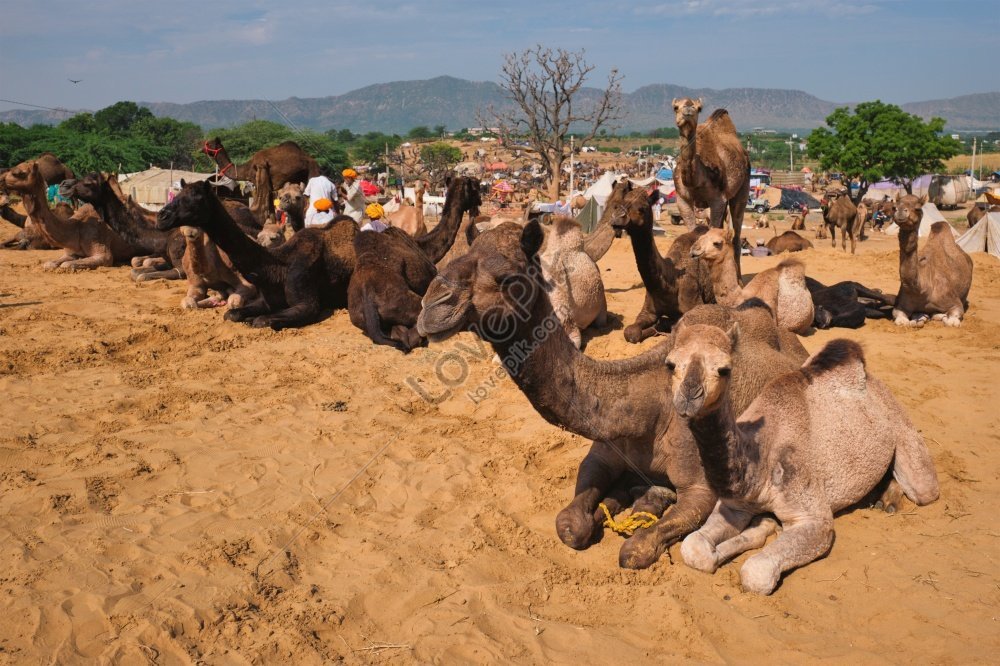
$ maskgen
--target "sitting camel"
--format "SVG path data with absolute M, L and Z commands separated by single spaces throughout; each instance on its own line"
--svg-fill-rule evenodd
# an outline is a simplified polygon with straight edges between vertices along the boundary
M 795 333 L 806 333 L 812 325 L 814 312 L 812 298 L 806 286 L 804 264 L 794 259 L 784 260 L 775 267 L 757 273 L 747 285 L 741 287 L 732 256 L 731 244 L 734 237 L 728 225 L 725 229 L 710 229 L 693 244 L 690 251 L 691 257 L 706 262 L 710 269 L 716 303 L 734 307 L 752 298 L 759 298 L 770 308 L 779 327 Z
M 895 295 L 888 295 L 853 281 L 844 281 L 828 287 L 814 279 L 806 276 L 806 284 L 812 296 L 814 308 L 814 318 L 813 325 L 818 329 L 827 329 L 833 327 L 858 328 L 864 325 L 866 319 L 891 319 L 891 312 L 895 299 Z
M 829 230 L 832 247 L 836 247 L 836 229 L 840 227 L 842 240 L 842 249 L 846 250 L 848 237 L 850 237 L 851 245 L 851 253 L 855 255 L 856 245 L 855 237 L 860 235 L 861 228 L 857 208 L 850 200 L 845 190 L 832 190 L 827 192 L 822 204 L 824 223 Z
M 190 309 L 212 307 L 227 305 L 232 308 L 239 308 L 256 296 L 257 290 L 233 269 L 226 256 L 221 252 L 202 230 L 196 227 L 182 226 L 179 231 L 185 239 L 186 247 L 182 260 L 183 269 L 189 286 L 187 293 L 181 304 L 181 308 Z M 210 289 L 219 293 L 221 300 L 207 295 Z
M 745 562 L 740 572 L 743 588 L 756 594 L 771 594 L 783 573 L 821 558 L 833 546 L 833 514 L 860 501 L 881 483 L 891 469 L 893 478 L 882 499 L 887 511 L 895 511 L 902 492 L 920 506 L 936 500 L 940 491 L 933 462 L 923 439 L 889 389 L 867 371 L 860 345 L 850 340 L 834 339 L 801 367 L 770 381 L 744 412 L 731 402 L 729 381 L 734 369 L 734 357 L 743 343 L 738 323 L 726 331 L 714 326 L 682 326 L 665 363 L 670 371 L 674 408 L 695 439 L 710 487 L 720 499 L 704 526 L 684 539 L 681 550 L 686 565 L 712 574 L 720 565 L 745 551 L 763 546 L 767 537 L 776 531 L 777 523 L 762 514 L 773 514 L 783 526 L 779 537 Z
M 551 303 L 565 331 L 578 350 L 582 345 L 582 330 L 594 324 L 602 328 L 607 322 L 607 302 L 599 268 L 584 250 L 584 239 L 580 224 L 570 217 L 557 216 L 544 225 L 546 237 L 540 256 L 541 269 Z
M 18 233 L 4 241 L 0 242 L 0 247 L 13 248 L 22 250 L 31 249 L 40 249 L 44 250 L 57 249 L 58 246 L 54 245 L 31 220 L 27 215 L 23 215 L 15 211 L 11 206 L 8 196 L 0 192 L 0 218 L 20 228 Z M 68 219 L 73 213 L 71 206 L 67 213 L 57 209 L 54 214 Z
M 802 214 L 792 214 L 789 218 L 790 225 L 790 230 L 795 231 L 805 230 L 805 226 L 804 217 Z
M 814 248 L 813 244 L 794 231 L 790 230 L 780 235 L 776 235 L 766 242 L 766 247 L 775 255 L 785 252 L 796 252 Z
M 605 520 L 601 502 L 614 514 L 633 502 L 628 493 L 634 472 L 650 487 L 634 502 L 633 509 L 663 516 L 652 528 L 638 530 L 624 542 L 618 559 L 622 567 L 639 568 L 651 567 L 670 545 L 702 523 L 716 503 L 690 433 L 673 415 L 670 399 L 660 388 L 670 379 L 663 360 L 673 345 L 671 336 L 637 357 L 613 361 L 598 361 L 578 351 L 561 327 L 550 325 L 555 316 L 538 264 L 538 253 L 545 236 L 537 220 L 522 227 L 509 221 L 478 236 L 468 254 L 452 262 L 433 280 L 424 297 L 417 330 L 437 342 L 460 331 L 471 330 L 491 345 L 512 379 L 544 419 L 594 442 L 579 468 L 574 499 L 556 518 L 557 535 L 570 547 L 583 550 L 600 538 Z M 795 337 L 782 336 L 767 308 L 750 304 L 735 310 L 716 305 L 702 305 L 686 313 L 685 321 L 726 326 L 738 321 L 747 339 L 732 367 L 737 407 L 746 407 L 766 381 L 800 366 L 807 354 Z M 676 490 L 676 503 L 667 508 L 668 494 L 655 486 L 668 481 Z
M 286 241 L 285 226 L 274 223 L 269 223 L 264 225 L 263 229 L 258 233 L 256 238 L 258 243 L 266 248 L 275 248 L 281 245 Z
M 966 218 L 970 229 L 973 227 L 989 213 L 1000 213 L 1000 205 L 994 205 L 986 206 L 974 205 L 967 214 Z
M 401 203 L 398 209 L 390 213 L 387 210 L 386 220 L 390 225 L 401 229 L 411 236 L 419 236 L 427 233 L 424 217 L 424 201 L 425 185 L 422 180 L 417 180 L 414 186 L 414 204 Z
M 42 264 L 45 269 L 65 268 L 74 269 L 89 269 L 125 262 L 136 254 L 135 249 L 105 223 L 91 204 L 84 204 L 67 219 L 57 216 L 47 205 L 45 182 L 36 163 L 30 160 L 13 167 L 5 172 L 1 181 L 4 187 L 21 195 L 27 214 L 53 244 L 63 248 L 66 252 L 62 257 Z
M 923 213 L 922 207 L 926 199 L 907 194 L 897 202 L 894 220 L 899 227 L 900 267 L 899 271 L 901 283 L 893 312 L 895 325 L 922 326 L 929 316 L 942 321 L 947 326 L 960 326 L 968 305 L 967 297 L 972 283 L 973 263 L 968 254 L 959 247 L 947 221 L 933 224 L 923 251 L 918 253 L 918 232 Z

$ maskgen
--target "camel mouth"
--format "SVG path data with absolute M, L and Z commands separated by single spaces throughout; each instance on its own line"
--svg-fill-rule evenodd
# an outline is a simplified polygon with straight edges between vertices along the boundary
M 462 322 L 455 323 L 449 327 L 438 329 L 432 324 L 432 330 L 427 329 L 427 323 L 424 321 L 423 312 L 418 318 L 416 329 L 419 335 L 428 339 L 428 341 L 437 343 L 442 342 L 462 331 Z

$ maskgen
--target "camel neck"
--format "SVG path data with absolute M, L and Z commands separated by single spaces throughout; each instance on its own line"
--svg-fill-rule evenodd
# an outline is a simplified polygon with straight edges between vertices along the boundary
M 681 146 L 678 156 L 678 165 L 687 182 L 691 182 L 691 178 L 694 174 L 697 151 L 697 131 L 696 127 L 688 129 L 686 126 L 678 132 L 681 140 Z
M 727 392 L 718 408 L 707 414 L 689 419 L 689 428 L 697 444 L 710 487 L 722 498 L 733 497 L 745 497 L 752 485 L 752 478 L 756 468 L 756 461 L 753 442 L 746 439 L 739 430 L 731 400 Z
M 422 251 L 434 265 L 445 256 L 453 244 L 463 218 L 465 211 L 461 197 L 450 190 L 447 196 L 439 223 L 433 230 L 414 239 Z
M 108 185 L 104 185 L 101 190 L 99 200 L 95 204 L 99 209 L 102 219 L 131 246 L 150 252 L 154 251 L 150 244 L 143 241 L 135 211 L 130 210 L 115 194 Z
M 710 261 L 710 268 L 713 288 L 715 295 L 716 302 L 722 305 L 733 307 L 737 306 L 743 301 L 743 293 L 738 276 L 731 246 L 727 245 L 721 250 L 720 256 Z
M 79 240 L 79 235 L 76 221 L 64 221 L 57 217 L 48 206 L 46 198 L 44 180 L 40 183 L 33 186 L 30 191 L 22 192 L 22 200 L 27 214 L 34 224 L 38 225 L 44 234 L 50 237 L 55 245 L 64 247 Z
M 653 236 L 653 229 L 652 210 L 645 206 L 642 211 L 644 221 L 640 227 L 628 226 L 628 232 L 632 245 L 639 273 L 647 289 L 661 290 L 663 284 L 675 282 L 675 276 L 670 275 L 670 267 L 656 248 Z
M 252 240 L 242 231 L 219 200 L 213 197 L 207 206 L 200 210 L 198 218 L 192 225 L 201 227 L 215 244 L 229 256 L 236 269 L 243 274 L 256 273 L 263 267 L 280 263 L 268 250 Z
M 901 227 L 898 234 L 900 253 L 900 265 L 899 272 L 902 286 L 917 288 L 919 283 L 918 233 L 917 229 L 905 229 Z
M 24 227 L 27 216 L 21 215 L 17 213 L 8 204 L 0 205 L 0 217 L 10 223 L 22 228 Z

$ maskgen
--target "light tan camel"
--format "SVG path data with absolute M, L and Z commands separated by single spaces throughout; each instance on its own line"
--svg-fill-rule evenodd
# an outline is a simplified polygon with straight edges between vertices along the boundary
M 757 273 L 746 286 L 741 287 L 732 258 L 731 246 L 732 235 L 728 226 L 724 229 L 710 229 L 693 243 L 690 252 L 692 257 L 707 262 L 710 267 L 716 302 L 733 308 L 752 298 L 758 298 L 768 305 L 775 317 L 777 325 L 783 329 L 797 333 L 806 333 L 812 325 L 814 313 L 812 297 L 806 285 L 804 265 L 796 259 L 786 259 L 775 267 Z
M 304 220 L 306 208 L 306 198 L 304 194 L 305 185 L 302 183 L 287 183 L 278 190 L 277 195 L 279 202 L 279 208 L 287 214 L 287 223 L 293 231 L 297 232 L 304 228 Z
M 186 247 L 182 262 L 188 283 L 188 291 L 180 306 L 186 309 L 214 307 L 225 305 L 234 308 L 242 307 L 257 296 L 257 289 L 238 274 L 225 256 L 199 227 L 181 226 L 180 230 L 186 241 Z M 221 298 L 209 297 L 209 290 L 217 291 Z
M 13 167 L 4 173 L 2 181 L 4 188 L 20 193 L 27 214 L 49 240 L 66 251 L 66 255 L 42 265 L 46 269 L 64 268 L 75 269 L 89 269 L 125 262 L 136 254 L 135 249 L 103 222 L 94 207 L 89 204 L 82 205 L 68 220 L 58 217 L 48 208 L 45 191 L 46 186 L 37 164 L 32 160 Z
M 771 252 L 776 255 L 785 252 L 796 252 L 813 248 L 813 244 L 791 229 L 778 236 L 775 228 L 775 236 L 767 241 L 766 245 Z
M 922 326 L 929 317 L 940 320 L 947 326 L 960 326 L 968 305 L 967 300 L 972 281 L 973 261 L 957 244 L 949 224 L 945 221 L 933 224 L 922 253 L 918 251 L 918 232 L 923 213 L 924 198 L 908 195 L 899 199 L 893 219 L 899 228 L 900 266 L 899 271 L 901 283 L 893 311 L 894 323 L 901 326 Z
M 425 185 L 422 180 L 417 180 L 414 186 L 414 204 L 410 206 L 408 202 L 401 202 L 398 210 L 386 214 L 386 220 L 392 226 L 399 228 L 412 236 L 419 236 L 427 233 L 424 217 L 424 201 Z
M 687 565 L 710 573 L 740 553 L 763 546 L 767 537 L 778 529 L 774 520 L 762 514 L 773 514 L 783 527 L 779 537 L 745 562 L 740 572 L 743 589 L 760 595 L 773 593 L 783 573 L 821 558 L 832 547 L 834 513 L 861 501 L 892 472 L 893 478 L 881 501 L 888 512 L 895 511 L 902 493 L 921 506 L 938 498 L 939 488 L 934 465 L 923 439 L 887 386 L 867 372 L 860 345 L 842 338 L 830 342 L 800 368 L 770 381 L 739 418 L 729 395 L 734 356 L 742 342 L 738 323 L 727 331 L 714 326 L 687 326 L 678 331 L 674 347 L 665 360 L 671 375 L 674 410 L 686 423 L 697 444 L 709 484 L 721 499 L 703 527 L 683 540 L 681 553 Z
M 801 230 L 805 230 L 804 216 L 800 214 L 793 214 L 789 216 L 790 230 L 797 231 Z
M 723 109 L 716 109 L 705 123 L 698 124 L 698 117 L 702 107 L 701 99 L 680 98 L 672 100 L 676 123 L 680 133 L 681 145 L 674 173 L 678 207 L 690 231 L 695 225 L 694 207 L 709 207 L 711 211 L 710 227 L 721 228 L 728 209 L 735 232 L 734 241 L 734 257 L 739 275 L 740 257 L 740 238 L 745 210 L 749 195 L 749 156 L 727 111 Z
M 856 245 L 856 239 L 860 234 L 861 227 L 858 221 L 858 215 L 857 208 L 849 198 L 846 189 L 828 191 L 822 203 L 824 223 L 829 230 L 832 247 L 836 247 L 836 229 L 840 227 L 842 239 L 842 249 L 846 250 L 848 237 L 850 237 L 851 245 L 851 253 L 855 255 Z
M 552 306 L 565 331 L 577 349 L 582 347 L 582 330 L 594 324 L 601 328 L 607 322 L 607 302 L 599 268 L 584 250 L 584 238 L 580 224 L 570 217 L 558 216 L 542 227 L 546 230 L 545 242 L 539 256 L 543 276 Z

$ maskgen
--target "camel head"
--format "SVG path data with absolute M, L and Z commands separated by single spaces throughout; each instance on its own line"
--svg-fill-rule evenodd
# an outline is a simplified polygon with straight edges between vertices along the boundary
M 892 217 L 895 222 L 901 229 L 910 230 L 918 230 L 923 214 L 922 206 L 926 203 L 926 197 L 917 197 L 913 195 L 906 195 L 899 199 Z
M 614 204 L 609 196 L 608 207 L 611 211 L 611 218 L 610 223 L 615 232 L 616 237 L 621 237 L 623 232 L 641 229 L 653 223 L 652 210 L 653 202 L 659 198 L 659 194 L 656 190 L 651 194 L 647 194 L 646 189 L 633 187 L 631 183 L 626 179 L 623 184 L 616 185 L 616 191 L 620 186 L 622 190 L 622 197 Z
M 107 182 L 103 174 L 99 172 L 92 172 L 79 179 L 63 181 L 60 187 L 60 194 L 66 198 L 75 198 L 85 202 L 96 205 L 101 199 L 104 188 Z
M 30 160 L 21 163 L 11 168 L 4 173 L 2 181 L 0 181 L 5 190 L 21 193 L 29 193 L 33 191 L 38 187 L 44 188 L 45 184 L 36 161 Z
M 450 201 L 458 201 L 462 211 L 468 211 L 471 218 L 478 216 L 481 204 L 480 181 L 475 178 L 464 176 L 457 176 L 446 180 L 446 207 Z
M 705 259 L 711 262 L 718 261 L 732 254 L 731 248 L 734 236 L 732 227 L 727 224 L 724 228 L 711 228 L 696 240 L 690 251 L 690 257 L 698 259 Z
M 297 212 L 301 214 L 304 210 L 305 204 L 305 198 L 303 193 L 305 188 L 305 183 L 286 183 L 277 193 L 277 197 L 279 201 L 279 208 L 284 211 L 289 212 Z
M 676 98 L 672 100 L 672 105 L 675 115 L 675 120 L 676 124 L 679 128 L 686 127 L 692 129 L 697 126 L 699 113 L 702 109 L 703 102 L 701 98 L 694 100 L 687 98 Z
M 194 242 L 201 238 L 203 232 L 199 227 L 187 226 L 180 226 L 180 231 L 187 241 Z
M 712 325 L 697 324 L 679 325 L 673 348 L 666 358 L 666 365 L 671 375 L 674 408 L 679 416 L 686 418 L 702 416 L 717 409 L 728 387 L 733 363 L 732 359 L 739 337 L 739 326 L 735 324 L 727 331 Z
M 157 215 L 155 226 L 160 230 L 174 229 L 183 225 L 203 227 L 204 221 L 212 219 L 212 214 L 221 206 L 208 180 L 186 183 L 181 179 L 181 190 L 172 201 L 164 206 Z
M 285 237 L 283 228 L 274 223 L 267 223 L 257 236 L 257 242 L 262 246 L 266 248 L 271 248 L 281 246 L 285 241 Z
M 544 233 L 536 220 L 522 227 L 514 222 L 505 222 L 479 235 L 471 245 L 468 253 L 450 262 L 432 281 L 422 300 L 422 309 L 417 321 L 417 331 L 423 336 L 436 341 L 445 339 L 460 331 L 472 330 L 489 342 L 506 341 L 517 329 L 519 321 L 525 321 L 532 305 L 542 290 L 536 256 L 544 238 Z
M 224 150 L 222 143 L 219 137 L 216 137 L 205 142 L 202 148 L 202 152 L 213 157 L 223 150 Z

